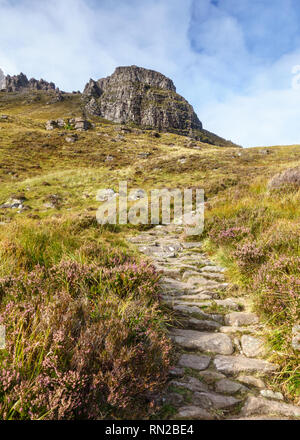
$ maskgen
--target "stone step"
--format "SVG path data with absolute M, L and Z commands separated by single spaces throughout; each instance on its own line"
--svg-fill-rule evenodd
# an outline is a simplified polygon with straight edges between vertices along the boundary
M 222 282 L 225 281 L 225 276 L 222 274 L 214 272 L 206 272 L 202 271 L 201 274 L 204 278 L 210 279 Z
M 225 396 L 225 395 L 212 392 L 195 392 L 193 396 L 193 403 L 194 403 L 206 409 L 229 409 L 235 407 L 242 401 L 232 396 Z
M 183 296 L 179 296 L 178 295 L 177 300 L 187 301 L 186 300 L 194 301 L 200 300 L 204 298 L 204 296 L 210 298 L 215 298 L 216 293 L 212 291 L 206 290 L 201 290 L 199 293 L 182 295 Z M 217 297 L 216 299 L 218 299 Z
M 215 417 L 205 409 L 197 406 L 192 405 L 190 406 L 186 406 L 179 409 L 179 411 L 175 417 L 175 419 L 194 420 L 214 420 Z
M 202 320 L 194 318 L 189 318 L 189 319 L 183 322 L 184 328 L 189 329 L 191 329 L 201 331 L 218 331 L 221 326 L 222 325 L 218 322 L 211 320 L 206 320 L 204 319 Z
M 180 296 L 173 297 L 170 301 L 173 305 L 198 305 L 199 301 L 207 300 L 211 300 L 211 296 L 203 293 L 203 294 Z M 187 297 L 192 297 L 193 299 L 193 301 L 190 300 L 190 302 Z M 202 304 L 202 302 L 199 303 Z
M 203 272 L 209 272 L 220 273 L 224 273 L 225 271 L 225 269 L 219 266 L 209 265 L 202 267 L 201 270 Z
M 176 255 L 176 251 L 168 249 L 170 248 L 165 248 L 154 246 L 142 246 L 138 248 L 140 252 L 148 256 L 151 256 L 155 258 L 166 258 L 175 257 Z
M 179 380 L 173 380 L 168 384 L 175 387 L 184 388 L 190 391 L 195 392 L 199 392 L 208 391 L 208 385 L 204 383 L 194 377 L 187 377 L 187 378 Z
M 203 355 L 183 354 L 180 358 L 178 364 L 179 366 L 187 368 L 191 368 L 199 371 L 207 369 L 211 361 L 211 357 L 209 356 Z
M 234 312 L 227 314 L 225 317 L 225 324 L 229 326 L 245 326 L 255 324 L 259 322 L 258 316 L 253 313 L 239 312 Z
M 269 416 L 283 415 L 289 417 L 300 417 L 300 407 L 298 406 L 280 402 L 273 400 L 269 400 L 262 397 L 249 396 L 244 405 L 241 412 L 241 416 L 263 415 L 265 414 Z
M 202 248 L 202 243 L 200 242 L 183 242 L 181 243 L 183 247 L 183 248 L 188 249 L 199 248 L 197 249 Z
M 210 369 L 208 369 L 206 370 L 201 371 L 200 376 L 202 381 L 204 381 L 209 384 L 213 384 L 217 381 L 224 378 L 225 380 L 226 376 L 223 374 Z
M 215 300 L 208 299 L 204 301 L 181 301 L 177 298 L 175 298 L 174 301 L 174 305 L 195 306 L 200 308 L 209 307 L 215 304 L 216 305 L 222 307 L 236 310 L 240 307 L 239 305 L 229 298 L 224 300 L 214 299 Z
M 224 326 L 220 327 L 219 331 L 226 334 L 244 334 L 242 333 L 249 334 L 256 333 L 263 327 L 258 325 L 256 326 L 247 326 L 243 327 L 233 326 Z
M 255 373 L 270 373 L 276 371 L 279 367 L 267 361 L 259 359 L 252 359 L 241 355 L 233 356 L 227 356 L 217 355 L 214 360 L 214 364 L 217 370 L 223 373 L 231 375 L 237 374 L 242 372 Z
M 163 290 L 166 291 L 174 291 L 181 292 L 181 294 L 184 292 L 190 292 L 193 288 L 192 286 L 187 283 L 168 277 L 162 277 L 160 281 L 160 285 Z
M 249 391 L 249 389 L 240 383 L 227 379 L 224 378 L 216 382 L 215 387 L 215 391 L 219 393 L 228 394 L 234 394 L 244 392 L 242 393 Z
M 197 349 L 202 351 L 228 355 L 232 354 L 234 350 L 232 342 L 230 338 L 226 335 L 219 333 L 201 332 L 192 330 L 188 330 L 174 329 L 171 333 L 171 337 L 177 344 L 183 348 L 192 349 Z

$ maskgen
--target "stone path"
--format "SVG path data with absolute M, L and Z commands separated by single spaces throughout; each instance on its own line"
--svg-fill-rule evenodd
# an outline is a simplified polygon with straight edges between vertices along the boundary
M 202 420 L 225 419 L 300 419 L 300 407 L 287 403 L 282 394 L 268 389 L 267 380 L 279 367 L 266 360 L 267 354 L 261 337 L 262 327 L 257 316 L 251 312 L 251 306 L 245 298 L 228 298 L 223 292 L 229 287 L 225 280 L 224 269 L 214 264 L 201 249 L 201 243 L 185 242 L 182 236 L 183 227 L 178 225 L 159 226 L 128 239 L 138 247 L 139 251 L 150 257 L 157 270 L 162 273 L 161 284 L 163 301 L 174 310 L 176 326 L 170 330 L 170 336 L 177 346 L 177 365 L 171 369 L 168 386 L 162 397 L 163 402 L 176 409 L 176 413 L 171 417 L 177 419 L 198 419 Z

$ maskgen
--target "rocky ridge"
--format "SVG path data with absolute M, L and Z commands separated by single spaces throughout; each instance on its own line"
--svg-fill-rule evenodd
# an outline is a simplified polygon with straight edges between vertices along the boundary
M 174 327 L 169 331 L 177 349 L 177 364 L 170 369 L 169 382 L 164 392 L 155 399 L 162 406 L 166 404 L 174 409 L 173 419 L 190 419 L 209 420 L 232 419 L 239 420 L 300 419 L 300 407 L 289 403 L 280 392 L 271 390 L 265 380 L 278 370 L 278 366 L 268 361 L 262 335 L 263 325 L 251 310 L 251 305 L 243 298 L 223 298 L 222 292 L 230 286 L 225 281 L 224 270 L 209 259 L 207 255 L 201 251 L 201 242 L 185 242 L 182 236 L 185 227 L 179 225 L 157 226 L 150 231 L 127 239 L 138 246 L 140 252 L 150 257 L 157 270 L 162 274 L 161 285 L 162 299 L 175 313 Z
M 34 78 L 28 79 L 26 75 L 22 73 L 18 75 L 11 76 L 9 75 L 5 76 L 1 70 L 0 75 L 0 89 L 9 92 L 18 92 L 26 90 L 40 90 L 48 92 L 49 91 L 55 91 L 59 92 L 59 88 L 58 90 L 53 82 L 48 82 L 42 79 L 38 80 Z

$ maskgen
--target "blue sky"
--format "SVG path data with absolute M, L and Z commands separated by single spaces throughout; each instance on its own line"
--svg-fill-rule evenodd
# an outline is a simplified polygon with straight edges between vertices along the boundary
M 157 70 L 172 78 L 179 93 L 188 99 L 194 107 L 205 128 L 245 146 L 291 144 L 300 142 L 300 90 L 292 88 L 292 68 L 300 64 L 300 2 L 296 0 L 49 0 L 0 0 L 0 66 L 6 73 L 15 74 L 22 71 L 28 75 L 53 81 L 62 89 L 68 91 L 82 89 L 90 77 L 96 79 L 111 74 L 116 66 L 133 64 Z

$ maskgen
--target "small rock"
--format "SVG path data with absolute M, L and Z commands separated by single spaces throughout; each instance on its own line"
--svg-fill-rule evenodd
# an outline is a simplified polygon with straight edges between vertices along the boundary
M 265 388 L 265 386 L 264 382 L 260 379 L 253 376 L 240 376 L 236 379 L 243 383 L 248 384 L 246 385 L 251 385 L 259 389 L 261 389 Z
M 293 327 L 292 332 L 292 345 L 293 349 L 297 351 L 300 350 L 300 325 L 297 325 Z
M 130 201 L 135 201 L 146 197 L 147 195 L 146 191 L 145 191 L 141 189 L 136 189 L 138 190 L 131 190 L 129 194 L 128 199 Z
M 261 390 L 260 393 L 263 397 L 271 399 L 279 400 L 283 400 L 284 398 L 281 392 L 275 392 L 271 390 L 263 389 L 265 390 Z
M 117 196 L 117 193 L 112 189 L 102 189 L 98 191 L 96 196 L 96 200 L 101 202 L 110 200 L 111 199 Z
M 258 339 L 248 335 L 243 335 L 241 338 L 242 352 L 248 357 L 256 357 L 265 355 L 265 351 L 264 346 L 262 341 Z
M 84 131 L 88 130 L 88 129 L 90 125 L 88 121 L 81 117 L 78 117 L 74 119 L 74 126 L 77 131 Z
M 105 159 L 105 162 L 109 162 L 114 160 L 114 157 L 110 155 L 107 155 Z
M 55 204 L 52 202 L 47 202 L 42 205 L 47 209 L 54 209 L 56 208 L 56 204 Z
M 46 123 L 46 130 L 52 130 L 57 127 L 57 124 L 55 120 L 48 120 Z
M 65 123 L 64 119 L 59 118 L 59 119 L 56 120 L 57 125 L 59 128 L 63 128 L 65 127 Z
M 65 140 L 65 141 L 69 143 L 73 143 L 77 141 L 78 138 L 77 135 L 70 135 L 66 137 Z

